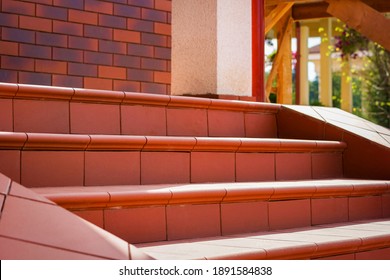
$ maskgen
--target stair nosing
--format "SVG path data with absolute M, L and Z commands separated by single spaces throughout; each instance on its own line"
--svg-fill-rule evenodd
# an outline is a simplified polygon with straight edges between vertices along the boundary
M 179 151 L 198 152 L 203 151 L 248 152 L 343 152 L 346 147 L 346 143 L 339 141 L 297 140 L 274 138 L 256 138 L 234 137 L 207 137 L 185 136 L 149 136 L 127 135 L 107 135 L 85 134 L 71 134 L 8 132 L 0 132 L 0 148 L 7 149 L 32 150 L 70 150 L 87 151 L 92 150 L 113 151 L 117 150 L 142 151 Z
M 377 196 L 390 193 L 390 182 L 378 180 L 356 180 L 342 179 L 338 180 L 320 180 L 253 182 L 243 183 L 219 183 L 147 185 L 115 186 L 43 187 L 31 189 L 65 208 L 72 209 L 126 207 L 158 205 L 163 206 L 183 204 L 211 204 L 234 203 L 254 201 L 269 201 L 330 198 L 369 196 Z M 366 188 L 355 188 L 358 183 Z
M 106 103 L 124 105 L 130 105 L 134 104 L 141 105 L 148 105 L 168 107 L 177 107 L 182 108 L 191 107 L 209 109 L 250 112 L 255 112 L 259 111 L 263 112 L 276 113 L 280 110 L 281 104 L 276 104 L 245 101 L 230 101 L 198 97 L 178 96 L 147 93 L 90 89 L 80 88 L 49 86 L 24 84 L 10 83 L 6 83 L 0 82 L 0 97 L 18 99 L 49 100 L 59 100 L 73 102 L 96 103 Z

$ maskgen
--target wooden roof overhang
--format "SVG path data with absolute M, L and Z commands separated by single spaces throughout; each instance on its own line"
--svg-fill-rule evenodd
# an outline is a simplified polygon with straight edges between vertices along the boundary
M 390 19 L 386 18 L 383 14 L 390 12 L 390 0 L 265 0 L 265 12 L 266 20 L 265 24 L 266 34 L 287 12 L 294 21 L 324 18 L 329 17 L 334 17 L 339 19 L 372 40 L 380 44 L 385 48 L 390 51 Z

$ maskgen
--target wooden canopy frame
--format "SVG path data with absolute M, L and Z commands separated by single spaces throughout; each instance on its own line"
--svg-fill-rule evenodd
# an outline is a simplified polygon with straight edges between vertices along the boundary
M 253 75 L 254 95 L 258 101 L 269 101 L 268 97 L 271 91 L 273 82 L 278 75 L 281 76 L 286 69 L 286 63 L 291 65 L 291 52 L 286 45 L 291 40 L 292 26 L 294 21 L 332 17 L 338 18 L 373 41 L 378 43 L 386 49 L 390 51 L 390 19 L 386 18 L 384 13 L 390 12 L 390 1 L 386 0 L 252 0 L 253 5 L 258 8 L 254 12 L 254 20 L 257 20 L 256 29 L 253 29 L 254 39 L 254 63 L 260 62 L 259 57 L 263 56 L 264 52 L 264 48 L 255 47 L 255 44 L 262 43 L 258 41 L 259 36 L 265 35 L 272 29 L 277 29 L 278 38 L 280 42 L 278 50 L 270 73 L 267 81 L 264 81 L 264 70 L 255 69 Z M 278 102 L 284 103 L 288 103 L 292 100 L 287 100 L 292 88 L 282 84 L 287 79 L 283 78 L 278 93 Z M 259 22 L 259 7 L 264 7 L 264 12 L 265 20 Z M 262 25 L 264 29 L 263 33 L 257 29 Z M 255 54 L 256 51 L 262 51 L 262 55 Z M 265 90 L 264 96 L 260 93 L 262 88 Z

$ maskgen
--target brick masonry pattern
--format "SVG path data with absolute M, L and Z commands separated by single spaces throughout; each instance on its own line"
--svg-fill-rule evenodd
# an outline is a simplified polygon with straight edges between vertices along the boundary
M 80 0 L 76 1 L 58 0 L 0 0 L 0 82 L 5 82 L 98 89 L 166 94 L 170 94 L 171 60 L 171 0 Z

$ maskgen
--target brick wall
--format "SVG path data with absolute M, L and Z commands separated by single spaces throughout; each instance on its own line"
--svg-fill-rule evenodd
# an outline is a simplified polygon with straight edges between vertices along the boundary
M 0 0 L 0 82 L 6 82 L 86 88 L 170 94 L 171 39 L 171 0 L 106 0 L 102 1 L 92 0 Z

